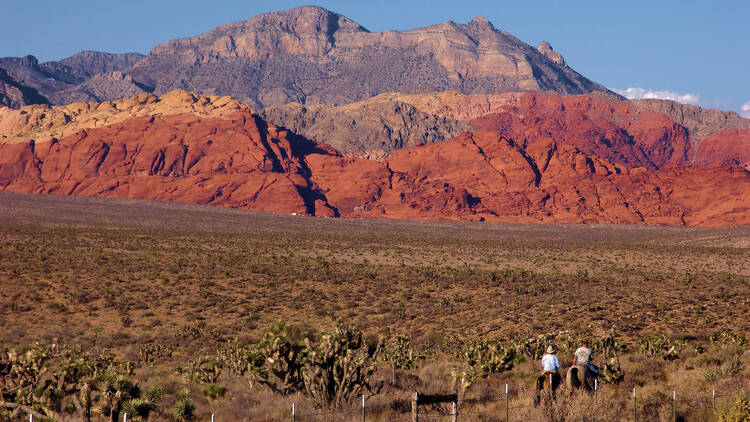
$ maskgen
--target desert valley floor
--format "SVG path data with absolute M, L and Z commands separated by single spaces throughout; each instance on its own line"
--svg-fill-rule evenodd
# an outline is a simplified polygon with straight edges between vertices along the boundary
M 426 354 L 420 368 L 405 371 L 403 390 L 394 388 L 372 398 L 384 420 L 396 419 L 404 410 L 393 397 L 407 399 L 410 389 L 447 389 L 451 341 L 488 337 L 504 339 L 564 331 L 595 338 L 613 332 L 626 350 L 623 358 L 624 383 L 612 388 L 612 415 L 622 413 L 627 388 L 646 385 L 645 403 L 651 395 L 656 404 L 647 414 L 659 414 L 663 392 L 677 385 L 690 389 L 698 413 L 711 386 L 733 392 L 742 385 L 743 367 L 728 376 L 710 378 L 700 374 L 723 363 L 724 357 L 709 357 L 685 350 L 676 376 L 670 362 L 638 354 L 640 339 L 663 334 L 674 341 L 712 345 L 711 336 L 726 331 L 749 332 L 750 225 L 715 229 L 624 225 L 535 225 L 302 217 L 168 202 L 23 194 L 0 192 L 0 286 L 1 290 L 0 333 L 5 348 L 15 348 L 36 342 L 92 345 L 109 350 L 122 359 L 139 362 L 134 376 L 146 383 L 159 382 L 176 391 L 181 384 L 173 369 L 197 356 L 208 355 L 231 338 L 257 342 L 268 327 L 280 318 L 302 330 L 315 331 L 331 327 L 337 319 L 361 328 L 367 337 L 375 337 L 384 330 L 408 336 L 414 348 Z M 229 392 L 218 407 L 197 393 L 199 414 L 206 415 L 212 405 L 215 413 L 240 419 L 252 411 L 270 421 L 286 413 L 287 398 L 270 395 L 241 381 L 227 379 Z M 537 362 L 528 361 L 507 372 L 484 379 L 468 390 L 465 407 L 491 415 L 502 406 L 486 398 L 508 380 L 528 390 Z M 171 351 L 153 362 L 141 362 L 138 356 L 156 344 Z M 529 401 L 520 390 L 513 402 L 520 407 Z

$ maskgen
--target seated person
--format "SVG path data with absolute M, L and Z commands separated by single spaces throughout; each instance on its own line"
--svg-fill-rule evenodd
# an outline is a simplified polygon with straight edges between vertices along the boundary
M 553 372 L 559 377 L 558 369 L 560 368 L 561 364 L 559 358 L 555 354 L 556 349 L 553 345 L 549 345 L 546 350 L 546 354 L 542 358 L 541 362 L 544 373 Z
M 591 363 L 591 359 L 593 355 L 592 349 L 588 348 L 587 342 L 583 342 L 581 347 L 580 347 L 575 351 L 573 361 L 573 365 L 586 365 L 590 371 L 595 375 L 593 376 L 598 376 L 599 374 L 598 368 Z

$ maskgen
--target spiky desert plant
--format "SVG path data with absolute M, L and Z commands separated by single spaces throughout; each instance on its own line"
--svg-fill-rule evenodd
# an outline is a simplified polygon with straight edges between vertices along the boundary
M 246 355 L 251 359 L 253 364 L 249 369 L 251 379 L 269 388 L 276 393 L 286 395 L 305 390 L 302 374 L 306 353 L 305 344 L 292 337 L 292 327 L 281 320 L 272 325 L 264 335 L 263 339 L 257 346 L 257 353 L 263 358 L 262 365 L 255 354 Z
M 140 387 L 128 378 L 120 374 L 115 370 L 109 370 L 100 377 L 101 387 L 104 399 L 102 410 L 105 415 L 109 415 L 110 422 L 118 422 L 121 411 L 124 403 L 134 399 L 140 398 Z
M 672 342 L 664 333 L 659 335 L 642 337 L 638 342 L 639 349 L 644 354 L 650 357 L 659 358 L 665 360 L 673 360 L 678 359 L 685 344 L 684 342 Z
M 746 391 L 743 390 L 737 395 L 734 401 L 730 406 L 717 409 L 716 412 L 717 422 L 745 422 L 750 420 L 750 399 Z
M 415 350 L 412 346 L 410 336 L 403 334 L 399 334 L 395 336 L 391 337 L 388 331 L 385 335 L 382 357 L 384 361 L 393 364 L 398 368 L 407 369 L 413 369 L 417 366 L 419 362 L 425 358 L 425 354 Z
M 510 370 L 513 366 L 513 360 L 515 356 L 515 350 L 511 347 L 507 347 L 497 339 L 487 338 L 477 338 L 469 341 L 465 343 L 462 352 L 462 357 L 466 364 L 473 368 L 477 376 L 485 377 L 492 373 L 498 373 Z
M 726 330 L 715 334 L 710 337 L 712 344 L 730 345 L 734 346 L 743 351 L 748 349 L 748 341 L 746 337 L 733 331 L 729 330 Z
M 175 368 L 175 372 L 182 376 L 186 382 L 195 382 L 203 384 L 213 384 L 217 382 L 223 369 L 221 360 L 219 358 L 212 356 L 205 356 L 194 360 L 189 360 L 187 365 L 185 367 L 179 366 Z
M 266 360 L 264 356 L 259 352 L 255 346 L 239 340 L 235 339 L 229 341 L 218 348 L 216 358 L 221 362 L 222 366 L 228 370 L 233 375 L 240 376 L 244 376 L 252 371 L 256 371 L 263 366 Z
M 13 412 L 21 412 L 35 414 L 37 418 L 46 417 L 60 419 L 58 413 L 63 407 L 63 402 L 72 403 L 81 420 L 90 421 L 92 406 L 92 393 L 96 379 L 112 368 L 123 366 L 110 355 L 103 353 L 94 354 L 89 351 L 84 351 L 79 348 L 69 348 L 55 342 L 49 345 L 34 344 L 25 348 L 20 352 L 11 351 L 5 356 L 0 357 L 0 399 L 6 408 L 14 408 Z
M 377 367 L 377 359 L 381 349 L 380 344 L 374 345 L 369 345 L 363 342 L 361 332 L 339 324 L 332 333 L 322 334 L 319 343 L 314 345 L 309 338 L 304 339 L 309 354 L 302 372 L 306 392 L 317 406 L 328 408 L 339 408 L 354 401 L 363 394 L 367 392 L 371 393 L 378 388 L 371 385 L 370 380 Z
M 195 415 L 195 403 L 191 396 L 190 391 L 186 389 L 180 392 L 177 400 L 172 407 L 171 416 L 172 421 L 177 422 L 186 422 L 194 419 Z

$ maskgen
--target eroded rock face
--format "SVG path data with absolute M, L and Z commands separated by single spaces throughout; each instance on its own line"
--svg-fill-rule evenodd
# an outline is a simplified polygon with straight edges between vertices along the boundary
M 130 67 L 144 56 L 136 53 L 114 54 L 91 51 L 85 51 L 58 62 L 54 61 L 41 63 L 33 56 L 0 58 L 0 103 L 14 107 L 35 104 L 66 104 L 78 101 L 98 101 L 120 98 L 151 90 L 127 78 L 121 72 Z M 20 91 L 24 94 L 3 95 L 3 92 L 11 91 L 10 86 Z M 115 73 L 120 72 L 119 78 Z
M 703 138 L 700 142 L 695 158 L 695 166 L 713 167 L 714 166 L 725 166 L 750 168 L 750 129 L 731 129 L 714 133 Z
M 17 108 L 29 104 L 44 104 L 49 101 L 42 96 L 34 89 L 25 85 L 21 82 L 17 80 L 5 70 L 0 67 L 0 106 Z
M 750 119 L 743 118 L 736 113 L 712 109 L 704 109 L 698 106 L 680 103 L 668 100 L 657 100 L 649 99 L 647 100 L 634 100 L 630 102 L 635 107 L 639 109 L 659 112 L 664 114 L 687 129 L 696 144 L 698 143 L 705 137 L 720 131 L 731 129 L 750 129 Z
M 455 90 L 466 93 L 549 90 L 565 94 L 599 92 L 612 96 L 617 95 L 582 76 L 567 66 L 561 56 L 546 44 L 537 49 L 496 28 L 484 18 L 478 17 L 466 24 L 451 22 L 405 31 L 370 32 L 348 18 L 318 7 L 301 7 L 285 11 L 259 15 L 242 22 L 221 26 L 195 37 L 173 40 L 153 48 L 147 57 L 133 53 L 119 54 L 85 51 L 58 62 L 38 63 L 34 57 L 0 59 L 0 68 L 7 70 L 24 87 L 35 90 L 46 100 L 40 102 L 59 105 L 79 101 L 105 101 L 149 91 L 159 95 L 175 89 L 187 89 L 207 95 L 229 95 L 257 108 L 290 103 L 341 105 L 366 99 L 383 92 L 426 92 Z M 130 84 L 110 75 L 119 71 L 133 78 Z M 28 101 L 16 101 L 11 104 L 27 105 Z
M 571 145 L 559 145 L 551 139 L 541 140 L 524 149 L 511 140 L 491 131 L 478 131 L 444 142 L 399 150 L 380 165 L 367 160 L 347 158 L 308 158 L 314 183 L 325 191 L 327 199 L 343 216 L 389 217 L 393 218 L 490 220 L 512 222 L 572 223 L 586 222 L 717 226 L 750 222 L 749 204 L 750 173 L 744 170 L 725 168 L 702 169 L 688 168 L 671 168 L 655 171 L 639 168 L 631 168 L 583 153 Z M 722 180 L 721 187 L 714 190 L 716 180 Z
M 100 103 L 88 102 L 78 102 L 63 106 L 32 105 L 17 109 L 0 109 L 0 143 L 10 143 L 34 141 L 46 142 L 53 138 L 59 139 L 83 129 L 96 128 L 126 121 L 138 116 L 158 116 L 188 113 L 209 117 L 216 117 L 240 110 L 252 112 L 250 108 L 229 97 L 203 96 L 184 91 L 176 90 L 159 97 L 149 94 L 143 94 L 118 100 Z
M 569 144 L 589 154 L 631 167 L 641 166 L 653 169 L 684 164 L 691 160 L 692 146 L 687 131 L 662 113 L 635 109 L 629 102 L 589 96 L 561 96 L 545 93 L 516 93 L 465 95 L 453 92 L 413 94 L 388 93 L 360 102 L 338 107 L 290 105 L 266 108 L 262 114 L 272 122 L 319 141 L 329 143 L 346 155 L 368 158 L 383 158 L 403 147 L 443 141 L 478 128 L 496 131 L 525 147 L 542 138 L 551 138 L 561 144 Z
M 588 154 L 630 167 L 643 167 L 653 169 L 688 164 L 691 158 L 691 144 L 687 130 L 661 113 L 636 110 L 627 101 L 609 101 L 587 96 L 560 96 L 545 94 L 522 94 L 515 101 L 502 107 L 500 111 L 472 120 L 473 124 L 484 129 L 495 130 L 525 146 L 535 143 L 538 139 L 551 138 L 560 144 L 569 144 Z
M 157 199 L 228 206 L 289 213 L 336 214 L 322 203 L 316 213 L 316 203 L 320 195 L 309 186 L 306 178 L 309 172 L 303 160 L 304 155 L 317 151 L 323 154 L 337 154 L 331 149 L 322 147 L 269 125 L 257 116 L 247 111 L 237 111 L 223 118 L 201 117 L 194 114 L 182 114 L 163 117 L 147 116 L 135 118 L 103 128 L 85 129 L 60 139 L 42 143 L 31 142 L 0 145 L 0 186 L 7 190 L 56 194 Z
M 374 159 L 383 159 L 398 149 L 435 142 L 440 142 L 477 128 L 467 122 L 462 122 L 445 117 L 428 114 L 409 104 L 385 99 L 381 101 L 377 97 L 368 101 L 337 107 L 318 105 L 307 106 L 296 103 L 266 108 L 261 112 L 265 119 L 306 137 L 330 144 L 344 155 Z
M 0 126 L 21 131 L 15 142 L 0 143 L 0 189 L 25 192 L 170 200 L 268 211 L 324 216 L 483 220 L 547 223 L 625 223 L 714 226 L 750 223 L 750 172 L 741 166 L 747 164 L 746 132 L 718 133 L 701 141 L 695 163 L 688 161 L 690 141 L 664 114 L 634 110 L 628 104 L 581 97 L 563 97 L 525 94 L 510 98 L 503 111 L 474 120 L 488 129 L 469 131 L 449 140 L 399 149 L 380 161 L 343 156 L 326 144 L 311 141 L 267 123 L 247 107 L 227 99 L 203 97 L 179 90 L 161 98 L 146 94 L 118 102 L 86 103 L 64 107 L 33 106 L 19 110 L 0 109 Z M 55 128 L 69 128 L 64 136 L 45 138 L 35 135 Z M 94 116 L 111 119 L 106 127 L 90 126 Z M 725 148 L 724 138 L 744 140 L 734 148 Z M 5 120 L 9 112 L 16 120 Z

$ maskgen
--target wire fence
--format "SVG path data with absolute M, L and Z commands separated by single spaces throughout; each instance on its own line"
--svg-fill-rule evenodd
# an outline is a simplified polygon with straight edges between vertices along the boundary
M 289 412 L 287 418 L 263 418 L 255 419 L 250 416 L 249 420 L 270 421 L 313 422 L 337 420 L 359 421 L 364 422 L 372 421 L 383 422 L 408 422 L 483 421 L 491 421 L 508 422 L 521 419 L 514 419 L 520 410 L 527 410 L 533 408 L 539 408 L 541 404 L 510 404 L 511 393 L 506 383 L 505 396 L 501 395 L 496 401 L 484 400 L 483 405 L 498 403 L 502 404 L 500 411 L 494 410 L 476 411 L 469 406 L 464 408 L 430 405 L 417 405 L 416 419 L 414 413 L 402 413 L 397 416 L 382 416 L 383 409 L 382 405 L 368 408 L 366 397 L 362 397 L 361 405 L 343 409 L 301 409 L 296 402 L 286 403 L 289 407 Z M 639 396 L 638 391 L 635 387 L 629 394 L 630 406 L 618 417 L 627 416 L 634 422 L 646 421 L 643 409 L 639 409 L 638 402 Z M 704 396 L 691 398 L 701 400 L 712 410 L 716 409 L 717 400 L 729 398 L 734 399 L 738 393 L 720 393 L 713 390 Z M 677 422 L 680 408 L 680 396 L 676 390 L 672 390 L 669 402 L 672 406 L 672 421 Z M 214 413 L 204 421 L 217 422 L 229 422 L 229 420 L 220 420 Z M 598 388 L 590 393 L 590 399 L 596 406 Z M 122 422 L 133 422 L 132 418 L 127 414 L 122 414 Z M 29 422 L 39 421 L 33 415 L 29 415 Z M 517 392 L 512 396 L 516 400 L 523 397 Z M 567 394 L 563 391 L 557 394 Z
M 542 405 L 533 403 L 525 404 L 512 403 L 509 391 L 506 386 L 506 394 L 498 396 L 496 400 L 484 400 L 481 405 L 494 404 L 500 404 L 499 409 L 487 410 L 472 409 L 471 405 L 465 405 L 460 408 L 434 405 L 417 405 L 416 419 L 414 414 L 408 412 L 390 416 L 383 414 L 384 409 L 380 406 L 369 408 L 364 396 L 360 406 L 353 407 L 346 409 L 330 410 L 302 409 L 295 403 L 291 403 L 288 418 L 282 420 L 294 422 L 315 422 L 332 420 L 394 422 L 412 422 L 416 420 L 420 422 L 471 421 L 498 421 L 507 422 L 520 419 L 516 418 L 521 411 L 528 410 L 533 408 L 540 409 Z M 717 401 L 727 398 L 734 399 L 737 393 L 719 393 L 714 390 L 701 397 L 691 397 L 694 401 L 680 401 L 681 397 L 676 390 L 672 390 L 669 395 L 669 400 L 663 402 L 664 405 L 671 405 L 672 412 L 671 419 L 676 422 L 681 413 L 683 406 L 694 405 L 696 400 L 703 402 L 706 408 L 715 409 Z M 628 405 L 617 417 L 624 417 L 635 422 L 648 420 L 642 406 L 637 403 L 640 397 L 638 390 L 634 388 L 628 395 L 627 399 Z M 596 390 L 591 392 L 589 398 L 595 406 L 598 399 L 597 395 L 600 391 Z M 512 397 L 515 402 L 521 399 L 532 400 L 516 392 Z M 557 394 L 567 394 L 563 391 Z

